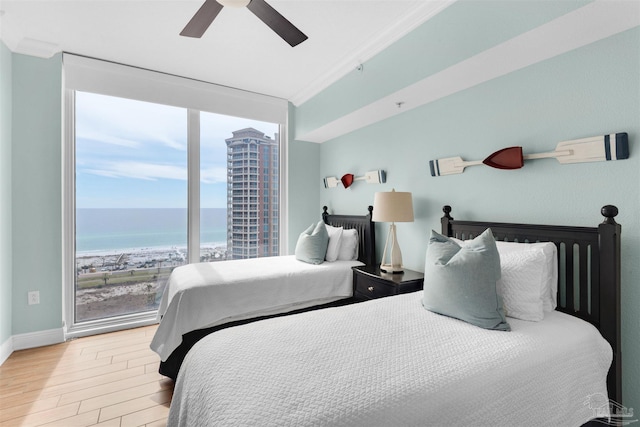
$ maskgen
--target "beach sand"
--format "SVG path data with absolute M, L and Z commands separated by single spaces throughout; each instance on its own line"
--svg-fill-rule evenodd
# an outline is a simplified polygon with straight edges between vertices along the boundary
M 157 310 L 170 273 L 174 268 L 185 264 L 186 253 L 174 248 L 147 248 L 118 253 L 110 252 L 83 254 L 78 254 L 76 261 L 78 269 L 76 288 L 76 321 L 85 321 L 141 312 Z M 226 247 L 201 248 L 202 261 L 224 260 L 226 256 Z
M 104 286 L 100 288 L 90 288 L 76 291 L 76 318 L 81 321 L 109 317 L 126 314 L 156 310 L 158 307 L 161 295 L 168 279 L 162 278 L 156 282 L 144 282 L 132 284 L 120 285 Z

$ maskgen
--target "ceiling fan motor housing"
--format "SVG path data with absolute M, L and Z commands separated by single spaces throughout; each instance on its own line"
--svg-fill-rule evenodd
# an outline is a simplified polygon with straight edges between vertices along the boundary
M 226 7 L 240 8 L 245 7 L 249 4 L 251 0 L 216 0 L 217 2 Z

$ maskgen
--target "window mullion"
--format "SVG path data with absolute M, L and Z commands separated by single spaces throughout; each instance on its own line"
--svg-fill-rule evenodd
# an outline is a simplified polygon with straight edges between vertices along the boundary
M 64 330 L 65 336 L 69 328 L 72 328 L 75 323 L 75 278 L 77 273 L 75 263 L 75 91 L 66 88 L 65 93 L 64 128 L 64 146 L 62 162 L 63 180 L 62 190 L 63 194 L 63 279 L 63 298 Z

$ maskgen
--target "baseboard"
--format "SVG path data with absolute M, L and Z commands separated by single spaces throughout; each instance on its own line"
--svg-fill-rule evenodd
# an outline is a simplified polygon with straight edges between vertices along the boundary
M 65 342 L 63 328 L 56 328 L 58 329 L 53 329 L 15 335 L 12 337 L 13 343 L 13 350 L 19 350 L 50 345 Z
M 13 337 L 11 336 L 6 340 L 4 341 L 0 347 L 0 365 L 2 365 L 8 358 L 12 353 L 14 349 L 13 348 Z

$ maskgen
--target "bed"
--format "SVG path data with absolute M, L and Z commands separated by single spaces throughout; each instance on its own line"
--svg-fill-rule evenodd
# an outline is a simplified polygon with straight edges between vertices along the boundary
M 596 227 L 566 227 L 453 220 L 447 205 L 442 220 L 442 234 L 465 240 L 479 235 L 489 226 L 497 239 L 521 242 L 551 241 L 556 245 L 558 261 L 558 305 L 538 322 L 510 319 L 511 332 L 488 330 L 426 310 L 420 305 L 421 291 L 291 316 L 280 317 L 220 331 L 200 341 L 188 355 L 176 383 L 168 421 L 169 426 L 208 425 L 544 425 L 580 425 L 610 409 L 608 398 L 621 402 L 620 339 L 620 225 L 615 222 L 616 207 L 603 207 L 604 222 Z
M 191 264 L 174 269 L 168 281 L 158 311 L 159 325 L 150 346 L 161 358 L 159 373 L 175 379 L 185 356 L 191 347 L 203 337 L 217 330 L 270 317 L 350 303 L 353 296 L 353 276 L 351 267 L 361 265 L 372 265 L 375 261 L 375 229 L 371 217 L 373 207 L 369 206 L 367 215 L 330 215 L 325 205 L 322 215 L 322 222 L 337 229 L 351 230 L 351 237 L 357 241 L 357 259 L 326 262 L 317 265 L 298 261 L 295 255 Z

